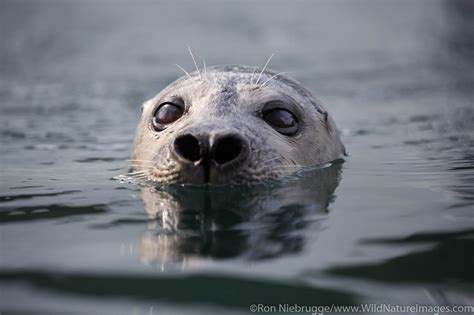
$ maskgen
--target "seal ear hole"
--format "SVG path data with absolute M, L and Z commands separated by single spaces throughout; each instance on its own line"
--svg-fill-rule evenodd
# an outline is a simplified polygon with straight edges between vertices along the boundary
M 331 132 L 334 130 L 331 127 L 329 120 L 328 113 L 328 112 L 324 111 L 326 112 L 323 112 L 324 122 L 325 120 L 326 129 L 329 131 L 327 132 Z

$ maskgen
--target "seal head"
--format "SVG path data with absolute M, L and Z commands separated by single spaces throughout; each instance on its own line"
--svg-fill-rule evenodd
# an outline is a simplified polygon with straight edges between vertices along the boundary
M 157 95 L 143 104 L 141 117 L 135 135 L 131 164 L 133 169 L 151 181 L 162 183 L 194 183 L 231 184 L 250 183 L 279 178 L 306 166 L 320 165 L 334 160 L 344 155 L 344 147 L 338 135 L 334 121 L 318 100 L 297 81 L 271 71 L 256 73 L 254 67 L 227 65 L 207 68 L 204 73 L 194 72 L 177 80 L 169 85 Z

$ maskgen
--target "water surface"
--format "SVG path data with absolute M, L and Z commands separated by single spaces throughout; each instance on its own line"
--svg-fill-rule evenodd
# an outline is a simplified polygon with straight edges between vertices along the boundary
M 32 1 L 1 1 L 0 154 L 1 311 L 16 314 L 119 314 L 246 313 L 250 304 L 355 305 L 366 302 L 375 303 L 445 305 L 473 304 L 474 226 L 474 8 L 470 1 L 415 1 L 223 2 L 218 1 L 137 3 Z M 125 173 L 141 104 L 181 74 L 174 63 L 191 70 L 193 65 L 186 51 L 187 42 L 209 64 L 236 63 L 262 66 L 271 53 L 276 52 L 270 67 L 298 79 L 324 102 L 334 117 L 350 154 L 344 163 L 302 173 L 295 179 L 260 186 L 210 189 L 203 187 L 150 188 L 112 179 Z

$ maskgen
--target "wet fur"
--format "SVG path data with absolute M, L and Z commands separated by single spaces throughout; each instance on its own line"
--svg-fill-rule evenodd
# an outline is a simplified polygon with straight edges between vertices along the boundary
M 323 106 L 301 84 L 281 74 L 265 70 L 258 77 L 254 67 L 226 65 L 209 67 L 202 72 L 196 71 L 180 78 L 168 86 L 156 96 L 143 104 L 141 119 L 136 131 L 131 163 L 132 168 L 148 180 L 167 183 L 195 182 L 197 178 L 202 178 L 202 168 L 187 168 L 175 160 L 171 153 L 171 146 L 176 136 L 186 133 L 208 133 L 211 141 L 219 132 L 235 132 L 245 136 L 250 144 L 250 157 L 239 167 L 226 172 L 211 172 L 211 183 L 245 183 L 277 178 L 309 165 L 319 165 L 335 160 L 343 155 L 344 147 L 338 136 L 334 122 Z M 302 131 L 294 137 L 288 137 L 279 133 L 263 121 L 258 115 L 264 104 L 274 100 L 280 100 L 293 104 Z M 177 121 L 160 132 L 153 130 L 151 122 L 156 106 L 174 97 L 181 97 L 186 105 L 185 114 Z

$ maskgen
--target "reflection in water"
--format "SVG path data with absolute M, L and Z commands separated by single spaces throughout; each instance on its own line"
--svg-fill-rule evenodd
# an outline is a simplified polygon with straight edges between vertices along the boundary
M 329 205 L 334 199 L 334 192 L 340 180 L 341 164 L 337 163 L 330 167 L 305 172 L 300 174 L 298 179 L 284 184 L 275 183 L 270 185 L 239 187 L 180 187 L 161 190 L 154 188 L 142 188 L 141 195 L 146 211 L 153 220 L 149 223 L 147 232 L 142 236 L 139 246 L 142 260 L 150 264 L 164 265 L 169 262 L 183 262 L 192 257 L 211 257 L 217 259 L 240 257 L 251 260 L 260 260 L 300 252 L 305 244 L 305 230 L 311 228 L 313 232 L 321 228 L 321 222 L 325 217 Z

